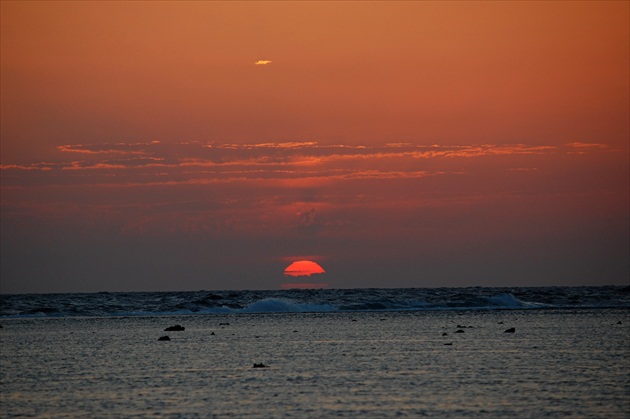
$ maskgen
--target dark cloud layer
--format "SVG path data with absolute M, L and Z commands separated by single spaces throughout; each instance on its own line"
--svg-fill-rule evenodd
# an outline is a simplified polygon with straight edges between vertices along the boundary
M 539 285 L 621 283 L 627 272 L 627 186 L 623 153 L 603 144 L 568 143 L 563 146 L 509 144 L 457 146 L 390 144 L 375 146 L 321 145 L 315 142 L 247 144 L 162 143 L 146 142 L 60 146 L 54 161 L 2 166 L 2 292 L 80 290 L 252 288 L 278 288 L 282 283 L 281 272 L 291 259 L 306 254 L 318 259 L 327 271 L 327 281 L 332 287 L 377 286 L 499 285 L 522 284 Z

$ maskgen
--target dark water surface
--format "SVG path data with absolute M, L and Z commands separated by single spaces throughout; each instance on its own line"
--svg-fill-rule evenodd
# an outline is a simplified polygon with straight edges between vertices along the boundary
M 626 308 L 588 308 L 388 310 L 339 310 L 340 302 L 334 302 L 335 310 L 316 312 L 193 314 L 102 317 L 57 316 L 0 318 L 0 417 L 229 417 L 242 418 L 301 417 L 314 418 L 345 417 L 450 417 L 517 418 L 564 417 L 627 418 L 630 411 L 630 311 Z M 547 301 L 532 301 L 513 293 L 519 304 L 554 304 Z M 186 331 L 164 332 L 164 328 L 180 323 Z M 470 295 L 471 301 L 497 297 Z M 170 341 L 157 341 L 163 335 L 170 335 Z M 252 368 L 255 363 L 262 363 L 268 368 Z M 413 300 L 396 298 L 392 303 Z M 513 297 L 499 296 L 498 300 L 509 300 Z M 513 326 L 515 333 L 504 333 Z M 299 300 L 289 304 L 307 304 Z

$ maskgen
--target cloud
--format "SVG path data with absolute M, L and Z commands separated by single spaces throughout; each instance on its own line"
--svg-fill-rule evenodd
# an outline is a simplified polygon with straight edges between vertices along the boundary
M 571 142 L 573 143 L 568 143 L 564 145 L 568 147 L 581 148 L 605 148 L 609 147 L 605 144 L 599 143 L 591 143 L 575 142 Z
M 266 65 L 271 63 L 273 61 L 269 60 L 259 60 L 255 62 L 255 65 Z
M 571 142 L 573 143 L 568 143 L 563 145 L 570 150 L 569 153 L 580 154 L 585 154 L 591 152 L 593 152 L 597 150 L 602 151 L 608 150 L 609 151 L 614 151 L 609 149 L 607 144 L 597 143 Z
M 23 165 L 10 164 L 8 165 L 0 165 L 0 170 L 3 171 L 19 170 L 34 171 L 48 171 L 53 170 L 52 163 L 33 163 L 35 164 Z
M 312 208 L 310 210 L 300 214 L 301 218 L 301 226 L 307 227 L 312 225 L 315 221 L 315 210 L 316 209 Z
M 464 160 L 474 162 L 477 158 L 492 159 L 499 163 L 505 158 L 520 159 L 509 162 L 513 172 L 533 167 L 535 163 L 527 159 L 536 156 L 613 153 L 604 143 L 570 143 L 563 146 L 512 144 L 454 145 L 419 145 L 411 143 L 391 143 L 366 146 L 330 144 L 321 144 L 315 141 L 295 141 L 248 143 L 243 144 L 194 142 L 164 143 L 157 141 L 144 142 L 81 144 L 69 144 L 58 146 L 52 161 L 1 165 L 5 186 L 99 185 L 108 186 L 146 185 L 205 184 L 257 182 L 287 189 L 314 187 L 342 182 L 411 180 L 433 176 L 464 173 L 460 167 Z
M 518 168 L 512 168 L 508 169 L 511 171 L 518 172 L 525 172 L 538 171 L 538 168 L 534 167 L 520 167 Z
M 160 141 L 152 141 L 150 142 L 126 143 L 121 142 L 112 144 L 108 143 L 102 144 L 85 144 L 63 145 L 57 147 L 58 150 L 62 152 L 88 154 L 124 154 L 141 155 L 146 153 L 146 149 L 147 147 L 159 145 Z

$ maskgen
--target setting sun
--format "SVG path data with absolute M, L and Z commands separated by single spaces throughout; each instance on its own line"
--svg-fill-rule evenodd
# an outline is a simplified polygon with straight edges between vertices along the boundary
M 306 260 L 302 260 L 291 263 L 284 271 L 284 276 L 291 276 L 295 277 L 302 276 L 310 276 L 314 274 L 322 274 L 326 272 L 320 265 L 315 262 Z
M 319 275 L 327 273 L 318 263 L 308 260 L 301 260 L 291 263 L 284 271 L 284 277 L 310 277 L 313 275 L 321 276 Z M 303 282 L 285 283 L 281 285 L 281 288 L 286 289 L 315 289 L 326 288 L 328 284 L 315 280 L 315 282 Z

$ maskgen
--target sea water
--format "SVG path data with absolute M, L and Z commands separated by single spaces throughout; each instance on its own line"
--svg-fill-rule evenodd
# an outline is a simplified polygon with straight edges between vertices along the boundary
M 316 312 L 464 310 L 494 309 L 583 308 L 630 308 L 630 287 L 605 286 L 601 287 L 557 287 L 501 288 L 487 287 L 447 288 L 361 289 L 330 289 L 243 291 L 156 292 L 109 293 L 0 295 L 0 318 L 53 317 L 77 317 L 202 314 L 251 313 L 276 312 Z
M 440 303 L 417 300 L 418 294 L 373 290 L 360 297 L 326 303 L 307 291 L 294 300 L 277 300 L 264 293 L 246 304 L 235 305 L 236 295 L 230 297 L 234 307 L 226 313 L 164 314 L 155 293 L 136 295 L 135 305 L 144 305 L 143 315 L 111 315 L 112 308 L 102 303 L 102 316 L 71 315 L 69 302 L 91 300 L 72 295 L 3 296 L 0 336 L 0 417 L 241 417 L 262 418 L 287 417 L 481 417 L 488 418 L 565 417 L 628 418 L 630 411 L 630 314 L 623 288 L 614 289 L 619 298 L 605 302 L 561 296 L 529 302 L 503 290 L 466 290 L 468 309 L 452 300 Z M 401 301 L 412 301 L 419 307 L 400 309 Z M 161 303 L 169 307 L 173 296 L 164 292 Z M 185 331 L 163 331 L 176 323 L 185 327 Z M 380 308 L 376 308 L 375 294 L 381 295 Z M 216 303 L 216 293 L 205 293 Z M 158 341 L 159 337 L 169 335 L 170 341 Z M 115 298 L 133 300 L 132 294 Z M 560 300 L 567 302 L 565 308 L 558 308 Z M 16 304 L 27 310 L 18 314 Z M 486 306 L 493 298 L 499 305 Z M 187 293 L 175 293 L 184 300 Z M 119 301 L 120 310 L 129 308 Z

